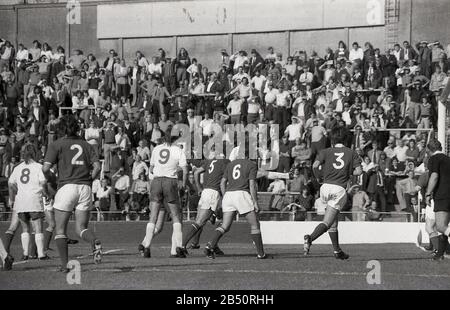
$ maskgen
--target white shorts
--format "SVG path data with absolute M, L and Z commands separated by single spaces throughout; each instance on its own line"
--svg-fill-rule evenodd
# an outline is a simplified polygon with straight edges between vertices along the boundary
M 53 206 L 53 208 L 61 211 L 72 212 L 74 209 L 83 211 L 87 211 L 91 209 L 92 203 L 92 191 L 91 186 L 87 185 L 73 184 L 66 184 L 58 190 L 55 196 L 55 200 Z
M 434 205 L 434 200 L 431 200 L 431 204 L 426 206 L 425 211 L 425 218 L 429 220 L 433 220 L 434 222 L 435 218 Z
M 226 192 L 222 200 L 222 208 L 223 212 L 228 212 L 237 211 L 241 214 L 245 214 L 254 210 L 255 210 L 255 204 L 249 192 L 243 191 L 233 191 L 229 192 Z
M 207 188 L 202 191 L 201 196 L 199 202 L 199 208 L 205 210 L 211 210 L 214 212 L 216 211 L 220 198 L 220 193 L 216 190 L 208 188 Z
M 346 189 L 338 185 L 330 184 L 323 184 L 320 189 L 320 197 L 323 203 L 337 210 L 341 211 L 342 209 L 345 205 L 347 201 L 347 194 Z

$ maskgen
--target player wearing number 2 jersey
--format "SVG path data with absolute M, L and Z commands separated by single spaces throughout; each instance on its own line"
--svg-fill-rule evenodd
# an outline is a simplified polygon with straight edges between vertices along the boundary
M 77 233 L 84 240 L 92 245 L 93 251 L 94 262 L 99 263 L 102 257 L 101 244 L 92 231 L 88 227 L 90 212 L 92 205 L 92 181 L 100 171 L 100 165 L 96 153 L 89 144 L 78 136 L 79 126 L 77 120 L 72 116 L 67 116 L 60 120 L 65 132 L 65 137 L 57 140 L 50 145 L 45 157 L 43 171 L 47 178 L 51 178 L 51 167 L 56 163 L 58 172 L 58 188 L 54 199 L 54 203 L 53 207 L 55 212 L 56 232 L 55 239 L 62 265 L 59 271 L 68 272 L 67 266 L 68 260 L 67 229 L 67 224 L 72 213 L 75 209 L 76 228 Z
M 223 218 L 222 224 L 215 230 L 213 238 L 207 245 L 205 249 L 205 253 L 208 258 L 215 258 L 215 254 L 214 250 L 221 237 L 229 230 L 237 212 L 245 216 L 251 227 L 251 236 L 256 247 L 259 259 L 267 258 L 264 252 L 259 221 L 256 213 L 260 211 L 257 202 L 257 187 L 256 183 L 257 169 L 256 163 L 248 159 L 236 159 L 227 165 L 221 181 L 221 189 L 223 196 L 222 202 Z M 248 158 L 248 150 L 245 157 Z
M 220 156 L 216 156 L 213 159 L 205 160 L 202 166 L 195 171 L 194 176 L 195 182 L 201 193 L 198 208 L 196 220 L 189 228 L 189 230 L 184 234 L 182 251 L 187 254 L 186 246 L 191 239 L 197 234 L 201 234 L 203 227 L 211 216 L 217 209 L 221 197 L 220 188 L 220 184 L 226 168 L 230 161 L 227 159 L 220 158 Z M 201 173 L 204 173 L 204 178 L 203 187 L 200 183 L 199 178 Z M 214 250 L 216 254 L 223 255 L 223 252 L 216 246 Z
M 304 254 L 308 255 L 312 242 L 323 234 L 328 231 L 334 250 L 334 254 L 337 259 L 349 259 L 348 255 L 342 251 L 339 245 L 338 232 L 337 228 L 338 224 L 338 215 L 346 203 L 347 199 L 346 186 L 352 175 L 359 175 L 362 173 L 360 157 L 354 151 L 344 146 L 345 136 L 345 131 L 341 128 L 335 128 L 331 133 L 331 140 L 333 147 L 323 150 L 319 155 L 313 165 L 313 169 L 318 169 L 321 165 L 324 178 L 324 183 L 320 189 L 320 197 L 323 203 L 327 205 L 323 222 L 317 226 L 311 235 L 304 235 Z
M 184 252 L 176 249 L 182 247 L 182 232 L 179 199 L 177 173 L 179 167 L 183 170 L 183 182 L 182 187 L 185 188 L 187 177 L 187 160 L 183 149 L 176 145 L 172 144 L 171 137 L 171 128 L 165 134 L 164 139 L 164 143 L 155 147 L 151 156 L 149 172 L 153 174 L 154 178 L 151 184 L 150 191 L 150 208 L 151 210 L 149 222 L 146 228 L 146 234 L 140 248 L 143 247 L 143 256 L 147 258 L 151 257 L 150 248 L 154 234 L 159 212 L 163 202 L 167 203 L 170 212 L 172 217 L 173 225 L 172 244 L 171 253 L 172 257 L 185 257 Z

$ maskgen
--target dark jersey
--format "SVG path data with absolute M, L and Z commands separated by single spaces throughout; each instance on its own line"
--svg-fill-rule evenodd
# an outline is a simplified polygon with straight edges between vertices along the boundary
M 92 181 L 91 177 L 92 165 L 94 162 L 98 162 L 98 157 L 93 149 L 86 141 L 76 137 L 66 137 L 57 140 L 50 145 L 47 151 L 44 162 L 53 164 L 57 164 L 58 176 L 58 188 L 60 188 L 66 184 L 82 184 L 91 185 Z
M 450 157 L 446 156 L 446 154 L 438 153 L 433 155 L 429 159 L 428 164 L 429 174 L 436 173 L 438 174 L 438 181 L 434 190 L 434 194 L 433 198 L 436 200 L 450 199 L 450 192 L 449 188 L 450 180 Z
M 220 192 L 220 184 L 226 168 L 230 161 L 227 159 L 211 159 L 204 162 L 202 166 L 205 170 L 203 183 L 203 187 L 216 190 Z
M 324 183 L 338 185 L 346 189 L 348 182 L 353 174 L 355 168 L 361 165 L 361 160 L 357 153 L 350 149 L 344 146 L 339 147 L 333 147 L 322 150 L 319 154 L 317 160 L 321 163 Z
M 227 165 L 225 172 L 223 176 L 228 182 L 226 191 L 245 191 L 249 192 L 249 180 L 255 180 L 257 175 L 257 164 L 247 159 L 236 159 Z

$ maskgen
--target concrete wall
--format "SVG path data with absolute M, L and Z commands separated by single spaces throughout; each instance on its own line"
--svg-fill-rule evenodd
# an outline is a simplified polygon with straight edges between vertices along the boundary
M 264 56 L 267 52 L 267 46 L 273 46 L 285 56 L 299 50 L 305 50 L 310 54 L 314 50 L 323 56 L 326 46 L 335 49 L 339 40 L 349 43 L 357 41 L 361 44 L 369 40 L 373 45 L 384 49 L 385 31 L 385 26 L 339 28 L 283 31 L 275 32 L 227 34 L 168 37 L 154 37 L 97 39 L 97 5 L 104 1 L 90 2 L 86 0 L 81 2 L 81 24 L 68 25 L 65 20 L 67 11 L 63 0 L 58 0 L 59 4 L 50 4 L 22 5 L 12 6 L 18 0 L 8 0 L 5 4 L 11 4 L 4 6 L 0 5 L 0 37 L 7 39 L 15 43 L 23 43 L 28 47 L 35 38 L 48 43 L 54 48 L 61 44 L 67 49 L 81 48 L 85 53 L 95 53 L 100 61 L 105 58 L 109 49 L 114 48 L 129 62 L 133 59 L 136 50 L 141 50 L 149 58 L 156 53 L 157 48 L 162 47 L 167 51 L 169 57 L 175 57 L 177 48 L 183 47 L 187 48 L 191 56 L 200 58 L 203 64 L 215 71 L 219 60 L 219 50 L 224 48 L 229 51 L 242 49 L 249 50 L 254 47 Z M 399 31 L 398 36 L 399 42 L 412 39 L 413 43 L 422 39 L 439 40 L 446 45 L 450 42 L 450 0 L 400 0 L 400 16 L 398 26 Z M 16 30 L 16 15 L 19 17 Z
M 411 41 L 414 43 L 424 39 L 430 41 L 438 40 L 442 43 L 446 45 L 450 43 L 450 0 L 400 0 L 400 18 L 398 26 L 399 26 L 399 41 L 401 42 L 405 40 Z

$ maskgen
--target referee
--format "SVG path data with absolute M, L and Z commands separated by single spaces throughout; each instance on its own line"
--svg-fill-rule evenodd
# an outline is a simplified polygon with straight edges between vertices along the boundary
M 434 207 L 436 226 L 439 233 L 440 232 L 438 248 L 433 254 L 433 260 L 439 260 L 444 259 L 444 255 L 447 245 L 450 232 L 449 221 L 450 223 L 450 157 L 446 156 L 442 151 L 441 143 L 437 139 L 432 139 L 427 146 L 431 154 L 428 165 L 430 175 L 426 195 L 426 204 L 429 205 L 433 197 L 434 201 Z

